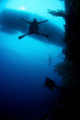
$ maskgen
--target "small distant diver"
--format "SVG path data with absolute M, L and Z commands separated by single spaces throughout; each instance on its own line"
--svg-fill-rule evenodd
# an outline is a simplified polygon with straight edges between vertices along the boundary
M 55 87 L 61 90 L 63 89 L 55 85 L 55 81 L 51 80 L 50 78 L 46 77 L 46 79 L 45 84 L 43 84 L 45 89 L 45 87 L 47 87 L 52 91 L 53 91 L 53 87 Z
M 52 59 L 49 53 L 49 57 L 48 62 L 49 64 L 47 65 L 51 65 L 52 61 Z
M 45 34 L 40 34 L 38 31 L 39 28 L 38 25 L 39 24 L 49 21 L 47 20 L 41 22 L 37 22 L 37 19 L 35 17 L 32 22 L 27 21 L 22 18 L 20 19 L 29 24 L 30 24 L 29 31 L 27 34 L 19 36 L 19 38 L 18 36 L 19 40 L 26 36 L 27 35 L 35 34 L 44 36 L 44 37 L 48 38 L 50 36 Z

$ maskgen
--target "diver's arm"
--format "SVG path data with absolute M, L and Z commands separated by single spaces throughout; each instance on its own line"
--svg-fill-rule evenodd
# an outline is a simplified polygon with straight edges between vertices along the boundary
M 40 22 L 37 23 L 39 24 L 49 21 L 47 20 Z
M 22 18 L 20 19 L 23 20 L 23 21 L 29 23 L 27 24 L 31 24 L 32 23 L 25 20 Z

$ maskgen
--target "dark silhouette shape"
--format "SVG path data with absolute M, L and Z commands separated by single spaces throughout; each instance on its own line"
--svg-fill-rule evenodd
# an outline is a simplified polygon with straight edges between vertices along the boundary
M 52 61 L 51 55 L 49 54 L 48 64 L 49 63 L 48 65 L 51 65 Z
M 55 85 L 55 81 L 51 80 L 50 78 L 46 77 L 46 79 L 45 84 L 43 84 L 45 89 L 45 87 L 47 87 L 52 91 L 53 91 L 53 87 L 55 87 L 59 89 L 63 89 Z
M 22 18 L 20 19 L 29 24 L 30 24 L 29 28 L 29 32 L 26 34 L 18 37 L 19 39 L 19 40 L 26 36 L 27 35 L 35 34 L 40 35 L 42 35 L 47 38 L 50 36 L 45 34 L 40 34 L 38 31 L 39 28 L 38 25 L 39 24 L 49 21 L 47 20 L 41 22 L 37 22 L 37 19 L 35 17 L 32 22 L 27 21 Z
M 58 56 L 58 58 L 61 54 L 61 58 L 62 60 L 62 56 L 65 55 L 65 58 L 63 59 L 67 59 L 67 57 L 68 57 L 66 48 L 63 48 L 62 51 Z

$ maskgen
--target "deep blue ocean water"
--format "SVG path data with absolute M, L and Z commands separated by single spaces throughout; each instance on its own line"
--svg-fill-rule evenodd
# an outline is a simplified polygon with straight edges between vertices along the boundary
M 46 77 L 48 77 L 56 82 L 56 85 L 61 86 L 62 80 L 53 70 L 53 66 L 58 63 L 63 61 L 64 60 L 60 58 L 62 57 L 57 57 L 62 50 L 62 47 L 39 41 L 36 39 L 34 39 L 29 36 L 27 36 L 21 40 L 18 40 L 18 36 L 22 34 L 21 33 L 15 34 L 10 34 L 2 32 L 0 32 L 0 110 L 1 115 L 6 120 L 7 118 L 11 120 L 37 120 L 38 118 L 43 116 L 52 109 L 52 106 L 56 104 L 58 99 L 58 95 L 62 92 L 56 88 L 54 88 L 54 91 L 50 91 L 48 88 L 44 88 L 43 84 L 44 84 Z M 19 0 L 0 0 L 1 5 L 0 12 L 6 8 L 18 9 L 23 10 L 23 8 L 27 9 L 28 11 L 36 13 L 46 17 L 55 23 L 62 29 L 63 29 L 63 20 L 57 21 L 60 20 L 56 17 L 51 16 L 46 14 L 45 9 L 51 9 L 53 8 L 54 10 L 59 9 L 64 9 L 63 2 L 53 0 L 53 6 L 51 0 L 47 0 L 47 5 L 45 1 L 43 2 L 42 1 L 42 0 L 37 1 L 37 0 L 32 1 L 32 0 L 27 1 L 25 0 L 21 0 L 19 3 Z M 43 3 L 44 7 L 40 8 L 40 4 L 41 6 L 42 4 Z M 49 56 L 51 59 L 51 61 L 49 61 Z

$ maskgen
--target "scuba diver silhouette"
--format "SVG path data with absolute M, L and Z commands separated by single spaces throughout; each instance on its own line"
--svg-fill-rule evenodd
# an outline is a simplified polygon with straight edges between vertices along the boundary
M 52 59 L 50 54 L 49 53 L 48 65 L 50 66 L 52 62 Z
M 55 85 L 55 81 L 51 80 L 50 78 L 46 77 L 46 79 L 45 84 L 43 84 L 45 89 L 45 87 L 47 87 L 52 91 L 53 91 L 53 87 L 57 88 L 61 90 L 63 89 Z
M 49 37 L 49 35 L 43 34 L 39 34 L 38 29 L 39 29 L 38 24 L 39 24 L 49 21 L 47 20 L 41 22 L 37 22 L 37 19 L 35 17 L 32 22 L 27 21 L 22 18 L 20 19 L 29 24 L 30 24 L 29 28 L 29 32 L 27 34 L 19 36 L 19 38 L 18 36 L 19 40 L 26 36 L 27 35 L 35 34 L 40 35 L 42 35 L 47 38 Z

